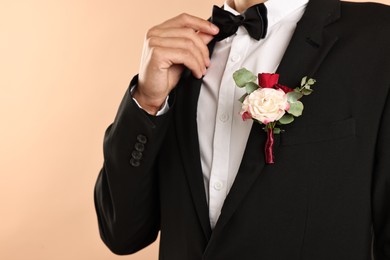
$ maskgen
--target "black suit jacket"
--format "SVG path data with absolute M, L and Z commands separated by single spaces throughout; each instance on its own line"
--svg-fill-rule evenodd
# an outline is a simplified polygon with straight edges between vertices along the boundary
M 304 99 L 305 113 L 292 124 L 285 127 L 285 133 L 276 137 L 275 152 L 276 164 L 265 165 L 263 149 L 266 137 L 259 124 L 253 125 L 242 162 L 235 181 L 224 203 L 219 220 L 214 230 L 210 228 L 207 204 L 202 176 L 196 118 L 196 110 L 201 81 L 193 78 L 188 71 L 184 72 L 178 85 L 171 95 L 171 107 L 168 113 L 159 117 L 151 117 L 138 108 L 127 91 L 114 122 L 106 131 L 104 142 L 104 165 L 96 183 L 95 200 L 101 236 L 106 245 L 116 254 L 134 253 L 153 242 L 161 229 L 160 259 L 173 260 L 369 260 L 373 251 L 376 260 L 390 260 L 390 8 L 379 4 L 340 3 L 336 0 L 311 0 L 303 17 L 299 23 L 277 72 L 281 74 L 281 83 L 290 86 L 298 86 L 301 78 L 308 74 L 316 79 L 315 92 Z M 136 77 L 130 85 L 138 83 Z

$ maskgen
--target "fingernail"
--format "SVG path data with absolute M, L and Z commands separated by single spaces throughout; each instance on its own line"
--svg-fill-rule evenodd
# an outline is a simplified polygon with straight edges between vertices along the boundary
M 205 64 L 207 68 L 210 64 L 210 59 L 207 59 Z
M 214 32 L 218 33 L 219 32 L 219 28 L 215 25 L 211 23 L 211 28 Z

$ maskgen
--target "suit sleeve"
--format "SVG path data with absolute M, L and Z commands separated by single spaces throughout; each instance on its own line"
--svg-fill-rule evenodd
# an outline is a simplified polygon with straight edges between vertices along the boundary
M 154 170 L 155 161 L 171 119 L 171 110 L 159 117 L 151 116 L 137 106 L 130 94 L 129 87 L 122 101 L 115 119 L 106 131 L 104 138 L 104 164 L 99 174 L 95 187 L 94 197 L 101 238 L 111 251 L 120 255 L 133 253 L 152 243 L 157 237 L 160 227 L 158 187 L 156 172 Z M 131 81 L 131 86 L 137 83 L 137 76 Z
M 373 217 L 374 239 L 374 252 L 375 260 L 390 260 L 390 99 L 389 95 L 383 112 L 377 145 L 375 171 L 373 178 Z

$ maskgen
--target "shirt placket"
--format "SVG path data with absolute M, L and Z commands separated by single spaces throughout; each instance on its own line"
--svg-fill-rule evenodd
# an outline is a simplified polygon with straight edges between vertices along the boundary
M 235 90 L 236 86 L 232 77 L 233 73 L 240 68 L 246 55 L 250 39 L 243 28 L 239 28 L 236 36 L 229 37 L 226 41 L 231 41 L 231 48 L 227 63 L 222 78 L 219 94 L 213 145 L 213 159 L 210 177 L 209 188 L 209 207 L 210 221 L 212 228 L 214 227 L 220 214 L 221 209 L 229 189 L 228 185 L 229 171 L 229 160 L 230 150 L 235 148 L 230 147 L 231 142 L 230 141 L 231 137 L 234 102 L 238 102 L 235 97 Z

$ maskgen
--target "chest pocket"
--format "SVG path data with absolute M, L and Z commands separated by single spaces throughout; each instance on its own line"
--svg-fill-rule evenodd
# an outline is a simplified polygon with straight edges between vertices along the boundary
M 280 146 L 290 146 L 294 145 L 333 141 L 355 136 L 356 134 L 356 126 L 354 118 L 349 118 L 344 120 L 318 125 L 311 125 L 299 127 L 293 127 L 280 136 Z

